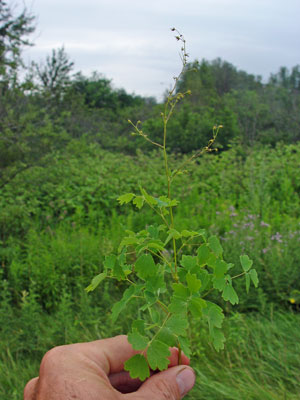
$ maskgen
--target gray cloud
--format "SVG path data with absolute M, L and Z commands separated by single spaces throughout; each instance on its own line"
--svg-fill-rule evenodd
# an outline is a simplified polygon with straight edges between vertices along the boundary
M 27 0 L 26 3 L 38 17 L 35 47 L 25 53 L 28 58 L 37 60 L 45 57 L 54 48 L 64 45 L 71 58 L 75 61 L 76 69 L 88 73 L 96 69 L 114 81 L 116 86 L 123 87 L 130 92 L 135 92 L 139 94 L 160 96 L 172 81 L 172 77 L 180 70 L 179 47 L 168 28 L 174 26 L 180 29 L 186 38 L 191 60 L 205 58 L 210 60 L 219 57 L 251 73 L 268 77 L 271 72 L 276 72 L 281 65 L 292 66 L 300 63 L 299 47 L 300 27 L 298 20 L 300 13 L 300 2 L 296 0 L 213 0 L 155 0 L 144 2 L 140 0 L 36 0 L 32 2 Z

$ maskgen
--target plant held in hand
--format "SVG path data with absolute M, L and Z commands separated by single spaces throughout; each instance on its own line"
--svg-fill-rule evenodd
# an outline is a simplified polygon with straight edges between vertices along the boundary
M 177 169 L 171 170 L 168 162 L 167 145 L 167 125 L 174 112 L 177 103 L 191 92 L 176 93 L 177 84 L 185 70 L 187 63 L 186 43 L 184 37 L 173 27 L 172 29 L 176 34 L 175 38 L 181 43 L 182 70 L 175 80 L 173 87 L 168 94 L 162 114 L 162 143 L 153 142 L 142 130 L 140 120 L 136 125 L 129 121 L 135 129 L 134 134 L 140 135 L 163 152 L 166 181 L 166 193 L 158 197 L 151 196 L 143 187 L 139 187 L 139 193 L 125 193 L 118 198 L 120 205 L 132 203 L 139 209 L 146 205 L 161 217 L 161 225 L 156 226 L 152 225 L 139 232 L 127 231 L 127 236 L 123 238 L 120 244 L 118 254 L 107 255 L 102 273 L 96 276 L 86 290 L 92 291 L 105 279 L 114 279 L 127 282 L 128 286 L 119 302 L 115 303 L 112 308 L 112 319 L 114 323 L 129 302 L 135 302 L 140 314 L 146 317 L 133 321 L 128 339 L 134 349 L 141 352 L 125 362 L 125 369 L 129 371 L 132 378 L 145 379 L 150 376 L 150 370 L 163 370 L 168 367 L 170 352 L 169 348 L 175 346 L 179 349 L 179 363 L 181 363 L 181 351 L 190 356 L 188 329 L 190 320 L 204 319 L 208 322 L 210 338 L 216 350 L 223 349 L 225 339 L 221 329 L 224 316 L 222 308 L 210 301 L 206 300 L 206 296 L 213 290 L 218 291 L 224 300 L 236 305 L 239 300 L 233 285 L 233 278 L 244 276 L 246 280 L 246 289 L 248 293 L 251 281 L 255 287 L 259 284 L 256 270 L 252 268 L 252 262 L 247 255 L 242 255 L 240 259 L 242 271 L 238 276 L 232 277 L 229 270 L 234 266 L 224 260 L 222 246 L 217 236 L 209 236 L 204 229 L 192 230 L 188 227 L 178 231 L 174 222 L 174 211 L 180 202 L 172 198 L 172 182 L 187 164 L 204 153 L 211 151 L 221 125 L 213 127 L 213 136 L 206 147 L 196 152 Z M 191 245 L 195 247 L 194 255 L 185 254 L 185 250 Z

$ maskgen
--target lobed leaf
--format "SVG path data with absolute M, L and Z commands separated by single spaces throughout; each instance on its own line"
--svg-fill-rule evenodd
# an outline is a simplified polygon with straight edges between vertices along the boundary
M 230 284 L 226 284 L 226 285 L 223 291 L 222 296 L 225 301 L 229 301 L 232 305 L 240 303 L 239 302 L 238 296 L 234 288 Z
M 210 332 L 210 335 L 212 339 L 214 347 L 216 350 L 217 351 L 224 349 L 224 343 L 226 339 L 223 333 L 220 329 L 213 328 Z
M 195 293 L 198 292 L 201 286 L 201 280 L 199 280 L 195 274 L 191 274 L 189 271 L 187 275 L 186 274 L 186 279 L 188 287 L 191 293 Z
M 127 193 L 125 194 L 120 196 L 116 199 L 119 201 L 120 205 L 126 204 L 130 202 L 135 196 L 135 194 L 131 193 Z
M 187 255 L 183 255 L 181 260 L 180 263 L 186 270 L 193 270 L 197 265 L 197 261 L 198 261 L 196 257 L 194 256 Z
M 245 273 L 246 272 L 249 271 L 252 266 L 253 262 L 247 255 L 241 255 L 240 257 L 240 261 L 243 269 Z
M 172 315 L 167 321 L 165 325 L 173 334 L 178 335 L 185 336 L 186 334 L 186 330 L 188 326 L 188 323 L 187 318 L 182 315 L 178 315 L 174 314 L 176 315 Z
M 189 300 L 188 305 L 188 310 L 190 311 L 194 318 L 197 318 L 202 317 L 203 313 L 203 309 L 208 306 L 207 305 L 205 300 L 198 297 L 193 297 Z
M 154 339 L 148 348 L 147 353 L 147 359 L 150 366 L 152 370 L 157 370 L 155 369 L 163 370 L 168 368 L 169 362 L 168 358 L 171 354 L 168 345 L 156 339 Z
M 208 240 L 208 244 L 210 248 L 215 254 L 216 256 L 220 257 L 222 255 L 223 251 L 223 249 L 219 240 L 216 236 L 210 236 Z
M 147 347 L 149 340 L 148 338 L 140 334 L 140 332 L 134 329 L 131 333 L 128 334 L 128 341 L 132 346 L 134 350 L 143 350 Z
M 217 279 L 223 277 L 227 271 L 227 265 L 223 260 L 217 259 L 216 262 L 214 270 L 214 274 Z
M 140 196 L 136 196 L 134 200 L 133 199 L 133 204 L 136 205 L 137 208 L 140 209 L 141 209 L 144 203 L 144 197 Z
M 215 304 L 209 301 L 206 301 L 206 303 L 207 307 L 203 309 L 203 313 L 207 318 L 210 329 L 217 328 L 221 328 L 224 318 L 224 316 L 222 308 Z
M 157 271 L 157 268 L 151 254 L 142 254 L 137 260 L 135 264 L 135 268 L 138 276 L 142 279 L 145 280 L 149 277 L 156 275 Z
M 140 354 L 136 354 L 128 360 L 126 361 L 124 365 L 124 369 L 125 371 L 129 371 L 130 375 L 130 377 L 134 379 L 137 378 L 143 381 L 150 376 L 150 372 L 148 364 L 144 356 Z

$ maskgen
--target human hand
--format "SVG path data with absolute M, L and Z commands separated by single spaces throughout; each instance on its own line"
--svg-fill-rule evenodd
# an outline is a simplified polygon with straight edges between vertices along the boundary
M 134 351 L 127 340 L 127 336 L 117 336 L 117 337 L 85 343 L 74 344 L 56 347 L 46 353 L 41 363 L 39 377 L 33 379 L 28 382 L 24 390 L 24 400 L 67 400 L 71 399 L 84 400 L 166 400 L 180 400 L 193 387 L 195 380 L 195 375 L 192 369 L 188 366 L 189 362 L 188 358 L 183 355 L 182 360 L 182 365 L 177 366 L 178 349 L 171 348 L 170 364 L 168 369 L 154 374 L 143 383 L 136 379 L 131 379 L 128 373 L 124 371 L 124 362 L 138 352 Z

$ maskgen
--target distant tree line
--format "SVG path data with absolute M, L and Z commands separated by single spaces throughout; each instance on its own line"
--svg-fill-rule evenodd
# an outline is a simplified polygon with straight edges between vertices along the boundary
M 0 188 L 25 169 L 50 162 L 53 154 L 61 152 L 69 141 L 82 139 L 97 143 L 106 149 L 135 154 L 137 146 L 147 152 L 151 146 L 140 138 L 130 135 L 131 127 L 127 121 L 143 120 L 143 131 L 156 141 L 161 139 L 162 125 L 160 114 L 163 105 L 153 99 L 127 93 L 124 89 L 115 89 L 110 80 L 96 72 L 88 77 L 81 73 L 73 74 L 74 63 L 70 59 L 64 48 L 54 49 L 45 61 L 25 66 L 21 56 L 22 48 L 32 45 L 28 38 L 35 28 L 35 19 L 25 7 L 18 15 L 6 1 L 0 0 Z M 239 70 L 231 64 L 218 58 L 210 62 L 206 60 L 190 62 L 178 85 L 178 92 L 193 91 L 179 106 L 169 126 L 169 144 L 171 152 L 188 153 L 205 145 L 211 136 L 213 125 L 224 125 L 217 142 L 219 149 L 224 150 L 234 141 L 238 141 L 245 146 L 264 145 L 274 146 L 277 142 L 294 143 L 300 139 L 300 65 L 289 70 L 284 66 L 265 83 L 258 77 Z

